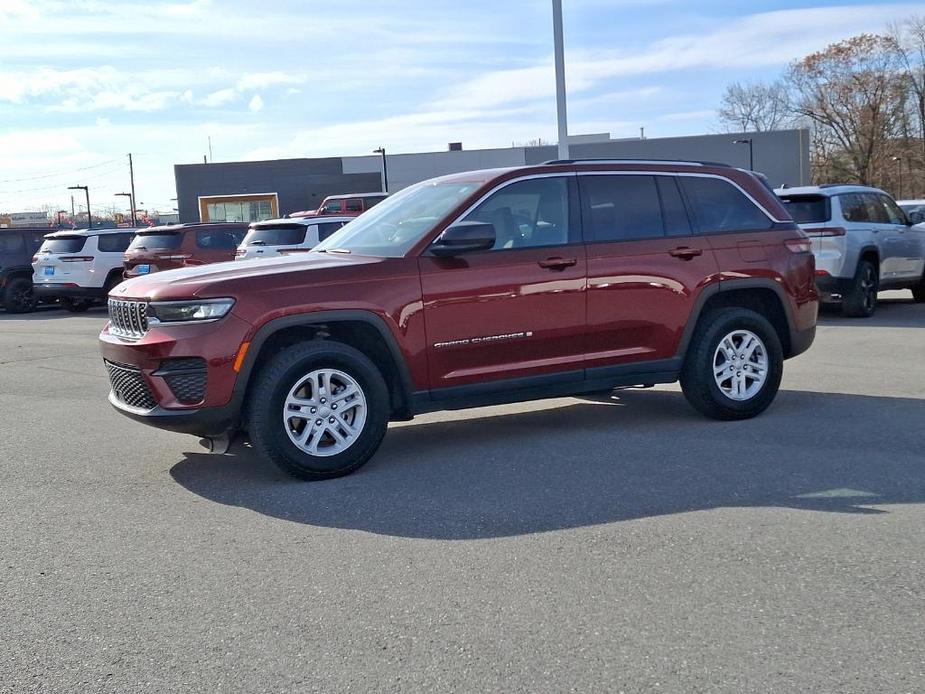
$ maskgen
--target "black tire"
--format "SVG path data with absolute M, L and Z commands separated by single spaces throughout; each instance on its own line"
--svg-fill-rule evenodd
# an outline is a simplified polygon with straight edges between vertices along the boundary
M 87 311 L 92 305 L 92 300 L 88 299 L 62 298 L 60 302 L 62 307 L 69 312 L 74 313 L 82 313 Z
M 920 303 L 925 303 L 925 277 L 923 277 L 919 284 L 913 286 L 911 289 L 913 296 L 915 302 Z
M 115 271 L 110 274 L 104 285 L 104 301 L 106 301 L 111 291 L 117 286 L 124 281 L 124 279 L 121 271 Z
M 7 312 L 19 314 L 31 312 L 36 308 L 37 302 L 33 292 L 33 285 L 31 279 L 26 277 L 16 277 L 9 281 L 5 289 L 3 297 L 4 301 L 4 306 Z
M 877 268 L 868 260 L 861 260 L 858 264 L 851 289 L 843 298 L 842 305 L 842 314 L 848 317 L 870 317 L 875 312 L 877 304 L 877 293 L 879 286 L 879 276 Z
M 782 377 L 784 356 L 779 337 L 770 322 L 761 315 L 749 309 L 735 308 L 726 308 L 713 311 L 699 320 L 686 355 L 680 379 L 683 392 L 690 404 L 705 416 L 721 420 L 737 420 L 751 418 L 763 412 L 775 398 Z M 714 378 L 714 365 L 721 342 L 735 331 L 749 331 L 759 338 L 764 345 L 768 371 L 763 383 L 757 391 L 746 400 L 736 400 L 724 393 Z
M 247 404 L 247 428 L 251 442 L 256 451 L 270 459 L 284 471 L 300 479 L 312 481 L 339 477 L 355 471 L 367 462 L 377 450 L 386 432 L 390 413 L 388 389 L 381 373 L 372 361 L 361 352 L 345 344 L 331 341 L 316 340 L 294 345 L 275 355 L 255 376 L 256 381 L 251 388 Z M 282 414 L 287 395 L 298 382 L 315 369 L 338 369 L 353 379 L 359 386 L 366 401 L 366 421 L 358 438 L 343 451 L 328 456 L 313 455 L 297 447 L 290 439 Z

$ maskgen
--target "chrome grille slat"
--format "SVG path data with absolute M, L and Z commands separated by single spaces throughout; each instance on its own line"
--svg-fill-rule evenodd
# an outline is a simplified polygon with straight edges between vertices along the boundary
M 109 298 L 108 303 L 110 322 L 110 333 L 119 337 L 134 339 L 138 339 L 144 336 L 148 330 L 147 311 L 147 302 L 116 299 Z

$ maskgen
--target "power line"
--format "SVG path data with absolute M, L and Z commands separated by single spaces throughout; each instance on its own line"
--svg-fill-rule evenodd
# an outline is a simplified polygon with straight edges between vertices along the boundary
M 52 177 L 69 175 L 77 172 L 89 170 L 119 161 L 118 159 L 112 159 L 89 166 L 58 172 L 49 173 L 45 174 L 28 177 L 4 179 L 0 179 L 0 183 L 22 182 L 43 179 Z
M 8 195 L 20 193 L 29 193 L 46 191 L 60 188 L 65 184 L 62 182 L 37 187 L 17 189 L 13 190 L 0 190 L 0 195 Z M 113 175 L 124 166 L 119 160 L 114 160 L 109 164 L 114 164 L 108 170 L 100 172 L 87 176 L 80 176 L 81 180 L 89 181 L 98 180 Z

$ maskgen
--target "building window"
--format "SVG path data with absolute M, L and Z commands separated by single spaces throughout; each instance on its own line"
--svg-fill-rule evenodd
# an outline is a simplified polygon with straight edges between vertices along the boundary
M 200 198 L 200 219 L 204 222 L 252 222 L 272 219 L 278 216 L 278 206 L 276 194 L 262 194 L 260 195 L 250 195 L 208 196 Z

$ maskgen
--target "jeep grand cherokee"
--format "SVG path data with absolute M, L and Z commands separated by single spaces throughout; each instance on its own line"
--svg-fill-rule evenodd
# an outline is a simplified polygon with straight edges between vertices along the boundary
M 169 271 L 123 283 L 109 298 L 110 321 L 99 338 L 111 382 L 110 402 L 119 412 L 157 427 L 199 435 L 223 449 L 234 432 L 246 432 L 255 450 L 304 480 L 330 478 L 356 470 L 374 455 L 391 420 L 406 420 L 419 413 L 678 381 L 691 405 L 709 417 L 728 420 L 754 417 L 770 405 L 780 385 L 784 360 L 807 350 L 814 338 L 818 304 L 810 242 L 768 187 L 753 173 L 725 166 L 693 162 L 556 161 L 538 166 L 469 172 L 433 179 L 406 188 L 343 227 L 314 250 L 300 256 Z

